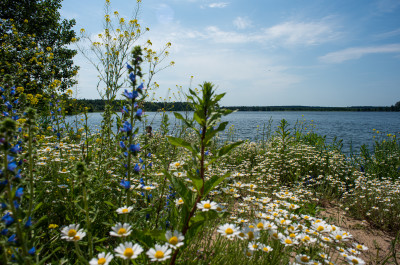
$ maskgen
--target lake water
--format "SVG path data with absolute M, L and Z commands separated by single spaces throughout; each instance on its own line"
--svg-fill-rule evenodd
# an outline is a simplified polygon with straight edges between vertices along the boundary
M 339 139 L 343 139 L 343 151 L 348 153 L 351 147 L 357 152 L 362 144 L 372 145 L 374 141 L 373 136 L 377 134 L 372 130 L 374 129 L 384 134 L 390 133 L 399 135 L 400 131 L 400 113 L 392 112 L 320 112 L 314 111 L 310 112 L 284 111 L 280 112 L 275 111 L 271 112 L 237 112 L 229 115 L 222 120 L 230 122 L 228 126 L 234 125 L 235 139 L 247 139 L 254 140 L 261 139 L 264 125 L 268 125 L 270 120 L 272 121 L 271 126 L 272 131 L 276 130 L 280 120 L 286 119 L 292 128 L 298 122 L 303 121 L 308 129 L 314 127 L 314 131 L 322 135 L 326 135 L 327 142 L 331 142 L 335 136 Z M 146 125 L 151 125 L 154 131 L 158 129 L 161 123 L 161 114 L 154 112 L 147 112 L 145 120 Z M 102 119 L 101 113 L 89 113 L 89 124 L 91 128 L 99 127 Z M 172 113 L 169 114 L 171 126 L 179 124 Z M 145 127 L 141 125 L 141 133 Z M 74 117 L 68 117 L 71 121 Z M 315 126 L 309 126 L 311 124 Z

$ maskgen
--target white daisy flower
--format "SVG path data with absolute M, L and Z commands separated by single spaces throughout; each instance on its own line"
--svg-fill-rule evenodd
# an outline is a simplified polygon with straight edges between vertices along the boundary
M 280 240 L 283 245 L 287 246 L 291 246 L 299 243 L 294 239 L 290 237 L 282 237 Z
M 130 225 L 126 223 L 122 224 L 121 223 L 117 223 L 114 227 L 112 227 L 113 232 L 112 230 L 110 233 L 111 236 L 121 237 L 125 237 L 131 234 L 131 227 Z
M 330 233 L 332 238 L 337 242 L 349 241 L 347 240 L 350 238 L 352 238 L 352 236 L 346 232 L 345 232 L 341 230 L 335 230 Z
M 68 226 L 63 228 L 61 232 L 63 234 L 61 238 L 66 240 L 69 241 L 78 241 L 82 239 L 87 234 L 81 229 L 79 229 L 79 224 L 75 225 L 76 224 L 72 224 Z
M 210 200 L 206 200 L 208 201 L 202 201 L 199 203 L 197 203 L 197 207 L 203 211 L 209 211 L 210 209 L 215 210 L 217 209 L 218 204 L 214 202 L 210 202 Z
M 310 262 L 311 260 L 309 256 L 305 255 L 297 255 L 295 258 L 297 263 L 302 264 L 310 264 Z
M 221 234 L 229 239 L 232 239 L 236 237 L 240 232 L 238 227 L 233 224 L 228 224 L 230 223 L 222 225 L 218 228 L 217 232 Z
M 166 236 L 165 234 L 169 246 L 174 249 L 179 248 L 179 247 L 184 245 L 184 241 L 183 243 L 184 238 L 183 234 L 178 231 L 175 230 L 174 232 L 168 231 L 166 232 Z
M 119 245 L 114 251 L 116 252 L 116 256 L 126 260 L 129 259 L 135 259 L 143 252 L 143 248 L 138 244 L 134 244 L 131 242 L 120 243 Z
M 267 252 L 267 253 L 272 251 L 273 249 L 273 248 L 269 246 L 265 246 L 265 244 L 262 249 L 263 252 Z
M 353 242 L 353 247 L 354 245 L 355 249 L 363 251 L 368 250 L 368 247 L 365 246 L 360 244 L 354 243 Z
M 113 258 L 113 255 L 111 253 L 107 253 L 107 254 L 104 252 L 98 254 L 97 258 L 92 258 L 89 262 L 90 265 L 108 265 Z
M 149 249 L 146 253 L 151 260 L 152 261 L 163 261 L 169 259 L 171 256 L 172 251 L 169 249 L 167 244 L 166 244 L 163 246 L 156 244 L 154 248 Z
M 180 199 L 176 199 L 175 202 L 176 205 L 180 205 L 184 204 L 184 202 L 182 198 L 178 198 Z
M 119 208 L 115 211 L 119 214 L 125 214 L 130 213 L 133 209 L 133 207 L 132 206 L 126 207 L 128 206 L 124 206 Z
M 347 262 L 350 264 L 364 265 L 366 263 L 361 259 L 360 258 L 353 256 L 348 256 L 346 257 L 345 257 Z

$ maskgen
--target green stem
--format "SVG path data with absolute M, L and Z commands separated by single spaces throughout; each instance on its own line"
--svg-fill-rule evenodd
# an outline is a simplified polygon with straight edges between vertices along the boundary
M 32 132 L 31 123 L 29 123 L 28 132 L 28 143 L 29 163 L 29 173 L 30 191 L 30 195 L 29 204 L 28 217 L 30 217 L 32 212 L 34 195 L 33 176 L 33 161 L 32 152 L 33 154 L 32 147 Z
M 93 255 L 93 245 L 91 232 L 90 227 L 90 221 L 88 205 L 87 198 L 86 180 L 84 180 L 83 191 L 84 206 L 86 218 L 86 225 L 88 238 L 89 250 L 89 258 L 91 259 Z

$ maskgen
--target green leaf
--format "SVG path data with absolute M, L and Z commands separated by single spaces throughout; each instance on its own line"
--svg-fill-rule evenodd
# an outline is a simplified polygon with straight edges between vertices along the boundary
M 183 116 L 179 113 L 178 112 L 174 112 L 174 114 L 176 118 L 177 119 L 181 120 L 185 120 Z
M 217 156 L 220 157 L 221 157 L 227 154 L 234 148 L 242 144 L 244 142 L 242 141 L 238 141 L 240 142 L 236 142 L 225 146 L 218 150 Z
M 180 138 L 169 136 L 167 136 L 168 140 L 171 144 L 176 146 L 185 148 L 192 152 L 193 153 L 195 153 L 194 149 L 191 144 Z
M 224 131 L 228 123 L 229 122 L 223 122 L 221 123 L 220 123 L 218 127 L 214 130 L 211 130 L 207 131 L 205 138 L 206 145 L 218 132 Z
M 189 170 L 187 175 L 192 181 L 192 183 L 200 195 L 200 191 L 203 186 L 203 181 L 199 176 L 198 177 L 194 171 L 194 173 L 190 171 Z
M 35 212 L 36 211 L 42 206 L 43 202 L 41 202 L 37 204 L 33 211 Z
M 207 196 L 210 191 L 211 191 L 218 185 L 226 178 L 230 175 L 230 171 L 222 176 L 216 175 L 212 176 L 205 184 L 204 193 L 203 195 L 204 197 Z
M 112 207 L 112 208 L 116 208 L 114 204 L 108 201 L 104 201 L 104 203 Z

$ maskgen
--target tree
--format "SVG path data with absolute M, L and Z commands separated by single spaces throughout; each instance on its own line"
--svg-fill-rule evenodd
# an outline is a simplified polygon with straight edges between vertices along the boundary
M 1 22 L 0 33 L 2 50 L 0 54 L 0 70 L 3 77 L 8 74 L 14 78 L 14 85 L 18 85 L 24 87 L 26 93 L 36 93 L 41 92 L 55 80 L 61 80 L 60 90 L 64 91 L 76 83 L 73 77 L 77 74 L 78 67 L 73 65 L 73 58 L 78 52 L 70 49 L 66 46 L 76 40 L 74 30 L 72 29 L 75 24 L 75 20 L 71 20 L 61 19 L 59 11 L 62 0 L 0 0 L 0 14 Z M 17 74 L 15 73 L 22 68 L 24 73 Z M 18 65 L 18 69 L 14 68 Z M 28 52 L 28 58 L 26 58 Z
M 396 111 L 400 111 L 400 101 L 398 101 L 394 106 L 394 108 Z

